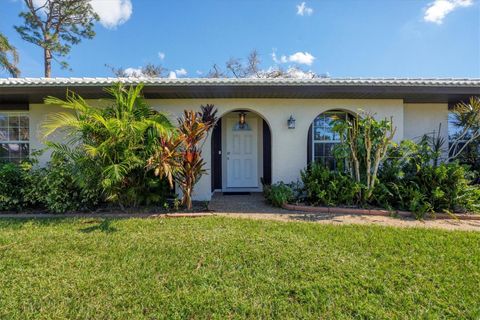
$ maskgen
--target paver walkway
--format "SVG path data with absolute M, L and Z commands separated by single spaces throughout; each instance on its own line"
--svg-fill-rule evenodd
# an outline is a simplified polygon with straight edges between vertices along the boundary
M 437 220 L 430 220 L 420 221 L 413 219 L 376 216 L 346 215 L 322 214 L 318 214 L 290 211 L 270 206 L 265 200 L 261 193 L 253 193 L 250 195 L 224 195 L 220 193 L 215 193 L 208 207 L 217 215 L 233 217 L 257 219 L 263 219 L 285 221 L 307 221 L 320 223 L 341 224 L 364 224 L 385 226 L 406 227 L 440 228 L 450 230 L 465 230 L 480 231 L 480 221 Z

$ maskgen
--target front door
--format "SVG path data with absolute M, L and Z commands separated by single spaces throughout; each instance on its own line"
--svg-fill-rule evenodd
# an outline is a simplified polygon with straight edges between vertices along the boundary
M 257 139 L 258 135 L 257 128 L 257 118 L 247 117 L 248 128 L 244 129 L 236 128 L 236 124 L 238 123 L 238 119 L 234 118 L 227 118 L 227 188 L 258 188 L 258 162 Z

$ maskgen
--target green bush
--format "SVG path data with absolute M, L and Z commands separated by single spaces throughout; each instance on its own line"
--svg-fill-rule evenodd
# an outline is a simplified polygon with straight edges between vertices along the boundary
M 294 200 L 294 191 L 292 187 L 282 182 L 271 185 L 264 185 L 264 195 L 267 200 L 273 205 L 278 207 L 282 207 L 286 203 L 290 202 Z
M 330 206 L 349 205 L 368 205 L 380 207 L 392 210 L 404 210 L 413 212 L 419 220 L 429 213 L 436 212 L 480 212 L 480 187 L 474 184 L 475 173 L 469 170 L 467 166 L 462 165 L 457 162 L 436 164 L 438 153 L 428 145 L 425 140 L 418 144 L 411 141 L 404 141 L 400 144 L 390 149 L 388 156 L 379 170 L 378 179 L 370 199 L 365 202 L 360 196 L 367 186 L 356 182 L 346 173 L 332 171 L 317 162 L 311 165 L 301 173 L 306 202 L 312 205 L 326 205 Z
M 19 165 L 12 163 L 4 163 L 0 165 L 0 211 L 20 210 L 23 206 L 23 202 L 22 189 L 24 185 L 24 181 L 23 178 L 24 174 L 23 170 Z
M 55 213 L 62 213 L 67 211 L 92 209 L 102 200 L 101 191 L 98 187 L 83 185 L 75 181 L 73 173 L 73 164 L 63 160 L 57 160 L 53 159 L 46 167 L 41 167 L 37 166 L 35 161 L 31 162 L 25 162 L 21 164 L 7 163 L 0 166 L 0 211 L 14 210 L 17 211 L 25 209 L 40 209 Z
M 379 172 L 379 182 L 373 194 L 372 204 L 388 208 L 412 211 L 420 218 L 429 212 L 479 212 L 480 206 L 479 187 L 471 184 L 474 174 L 465 166 L 461 165 L 457 162 L 436 164 L 435 153 L 425 140 L 418 144 L 408 141 L 404 141 L 398 146 L 390 150 L 388 158 L 384 163 Z
M 341 172 L 331 171 L 323 165 L 318 163 L 313 163 L 308 168 L 301 172 L 301 177 L 304 187 L 306 195 L 306 201 L 311 204 L 316 205 L 325 205 L 329 206 L 342 205 L 353 205 L 359 203 L 359 195 L 362 188 L 361 184 L 355 181 L 348 175 Z
M 61 213 L 71 211 L 93 209 L 102 199 L 102 193 L 99 185 L 86 184 L 75 179 L 74 170 L 74 164 L 63 159 L 58 159 L 54 158 L 43 169 L 36 166 L 32 166 L 24 172 L 24 183 L 23 196 L 26 207 L 37 208 L 43 208 L 54 213 Z

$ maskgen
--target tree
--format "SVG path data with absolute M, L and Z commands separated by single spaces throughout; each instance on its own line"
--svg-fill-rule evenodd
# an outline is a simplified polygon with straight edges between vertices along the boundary
M 5 70 L 13 77 L 17 77 L 20 75 L 20 71 L 17 66 L 19 60 L 18 53 L 15 47 L 10 44 L 6 36 L 0 33 L 0 68 Z
M 129 68 L 125 69 L 121 67 L 118 68 L 105 64 L 106 67 L 109 68 L 116 77 L 134 77 L 139 78 L 143 77 L 152 78 L 160 78 L 167 77 L 168 73 L 168 69 L 164 68 L 161 64 L 156 65 L 152 63 L 149 63 L 144 66 L 138 69 L 131 69 Z
M 160 146 L 152 157 L 148 161 L 147 167 L 154 169 L 156 175 L 167 178 L 171 185 L 176 182 L 182 191 L 182 204 L 188 209 L 192 209 L 192 196 L 194 186 L 205 172 L 205 162 L 202 157 L 202 148 L 201 143 L 205 141 L 209 132 L 217 122 L 216 111 L 213 105 L 201 106 L 201 112 L 189 111 L 185 110 L 183 116 L 178 119 L 178 127 L 176 135 L 161 138 Z
M 66 134 L 65 144 L 49 142 L 54 151 L 75 162 L 78 173 L 78 180 L 85 182 L 91 180 L 100 183 L 107 200 L 123 206 L 136 206 L 140 204 L 159 203 L 167 194 L 159 179 L 154 176 L 152 171 L 145 170 L 146 162 L 159 147 L 160 138 L 165 138 L 172 134 L 173 127 L 167 116 L 152 109 L 143 98 L 141 93 L 143 85 L 128 88 L 118 84 L 106 90 L 113 98 L 110 106 L 105 108 L 92 106 L 80 96 L 70 92 L 65 100 L 52 97 L 45 98 L 45 103 L 60 106 L 71 112 L 61 112 L 50 115 L 43 125 L 44 134 L 48 137 L 57 130 L 63 130 Z
M 98 15 L 94 12 L 89 0 L 43 0 L 43 5 L 36 5 L 34 0 L 23 0 L 28 10 L 25 12 L 21 12 L 19 16 L 24 20 L 22 26 L 15 26 L 16 30 L 25 41 L 32 43 L 42 48 L 44 52 L 44 73 L 45 77 L 51 77 L 51 62 L 53 58 L 60 63 L 63 68 L 68 68 L 68 63 L 59 59 L 68 55 L 71 50 L 71 46 L 80 43 L 83 38 L 91 39 L 95 36 L 94 27 L 94 22 L 99 19 Z
M 282 68 L 279 66 L 271 67 L 267 69 L 262 69 L 260 55 L 257 50 L 253 49 L 248 55 L 245 62 L 239 58 L 230 58 L 225 64 L 225 71 L 218 64 L 214 64 L 207 74 L 207 78 L 227 78 L 231 77 L 236 78 L 315 78 L 318 76 L 313 72 L 304 70 L 297 66 L 290 66 L 286 69 Z

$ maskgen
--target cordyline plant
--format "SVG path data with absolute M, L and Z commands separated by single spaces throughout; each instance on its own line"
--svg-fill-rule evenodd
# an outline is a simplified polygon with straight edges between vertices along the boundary
M 396 131 L 392 119 L 376 120 L 374 114 L 362 112 L 361 115 L 347 119 L 338 119 L 335 124 L 333 130 L 339 133 L 342 143 L 337 147 L 336 154 L 343 154 L 349 161 L 350 167 L 350 172 L 356 181 L 365 185 L 365 192 L 360 194 L 360 200 L 367 201 L 371 198 L 377 179 L 378 169 L 384 159 L 386 158 L 389 147 L 393 144 L 392 140 Z
M 162 177 L 166 177 L 173 188 L 175 182 L 182 191 L 182 205 L 188 209 L 192 209 L 192 195 L 194 186 L 205 172 L 205 162 L 202 157 L 202 148 L 200 144 L 207 138 L 208 133 L 217 122 L 216 112 L 213 105 L 208 105 L 202 106 L 200 112 L 189 111 L 185 110 L 183 116 L 178 119 L 178 128 L 176 133 L 172 136 L 160 138 L 160 144 L 154 155 L 148 160 L 147 167 L 154 169 L 156 175 Z

